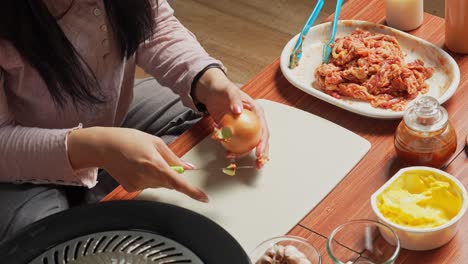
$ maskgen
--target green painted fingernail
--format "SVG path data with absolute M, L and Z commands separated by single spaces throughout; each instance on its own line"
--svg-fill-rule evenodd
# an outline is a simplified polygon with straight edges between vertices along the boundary
M 180 174 L 183 174 L 185 170 L 182 166 L 171 166 L 171 168 L 175 171 Z

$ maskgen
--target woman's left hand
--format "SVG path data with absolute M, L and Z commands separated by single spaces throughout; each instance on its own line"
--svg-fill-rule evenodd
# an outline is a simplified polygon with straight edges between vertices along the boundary
M 213 68 L 206 71 L 200 79 L 197 84 L 195 92 L 195 97 L 206 106 L 209 113 L 217 124 L 225 114 L 231 113 L 238 115 L 242 113 L 244 107 L 256 113 L 261 120 L 262 132 L 262 136 L 260 141 L 256 148 L 256 154 L 257 160 L 262 162 L 257 162 L 257 166 L 261 167 L 264 160 L 268 159 L 269 153 L 269 132 L 263 108 L 254 100 L 248 95 L 242 91 L 225 76 L 224 72 L 217 68 Z M 239 154 L 241 155 L 227 152 L 226 155 L 228 158 L 237 159 L 249 153 Z

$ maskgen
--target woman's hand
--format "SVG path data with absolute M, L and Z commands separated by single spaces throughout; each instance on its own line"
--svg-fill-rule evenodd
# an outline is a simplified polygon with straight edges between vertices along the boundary
M 256 113 L 261 120 L 262 130 L 262 136 L 260 141 L 256 148 L 256 154 L 257 160 L 261 160 L 268 159 L 269 151 L 269 132 L 264 112 L 261 106 L 247 94 L 242 91 L 231 82 L 220 69 L 213 68 L 206 71 L 200 79 L 197 84 L 195 92 L 195 97 L 201 102 L 206 105 L 208 111 L 216 123 L 218 123 L 224 115 L 230 112 L 234 114 L 238 114 L 242 113 L 244 107 Z M 235 159 L 247 154 L 236 155 L 232 153 L 226 153 L 227 157 Z M 256 164 L 262 166 L 262 161 Z
M 115 179 L 120 183 L 125 190 L 132 192 L 148 188 L 157 188 L 162 187 L 179 191 L 197 200 L 204 202 L 208 202 L 208 198 L 206 194 L 199 189 L 192 186 L 179 174 L 169 167 L 171 166 L 182 166 L 186 169 L 190 169 L 194 166 L 179 159 L 160 138 L 151 135 L 134 129 L 122 128 L 108 128 L 94 127 L 92 128 L 79 129 L 71 132 L 68 137 L 68 150 L 69 156 L 72 166 L 76 169 L 90 167 L 99 167 L 104 169 Z

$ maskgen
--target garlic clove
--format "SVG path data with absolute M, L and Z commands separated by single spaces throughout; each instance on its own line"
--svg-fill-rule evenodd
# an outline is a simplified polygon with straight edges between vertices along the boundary
M 272 247 L 270 247 L 270 249 L 269 247 L 265 253 L 265 255 L 271 257 L 271 258 L 275 256 L 276 254 L 276 250 Z
M 281 257 L 281 259 L 285 257 L 285 247 L 281 245 L 275 245 L 276 255 L 280 257 Z
M 265 255 L 261 257 L 256 263 L 257 264 L 274 264 L 273 259 L 270 257 Z
M 291 264 L 311 264 L 309 260 L 306 259 L 308 258 L 303 257 L 303 253 L 302 256 L 298 255 L 296 255 L 292 256 L 287 259 L 286 263 Z
M 294 256 L 298 254 L 300 254 L 300 253 L 296 247 L 291 245 L 289 245 L 285 247 L 285 255 L 286 257 L 290 256 Z

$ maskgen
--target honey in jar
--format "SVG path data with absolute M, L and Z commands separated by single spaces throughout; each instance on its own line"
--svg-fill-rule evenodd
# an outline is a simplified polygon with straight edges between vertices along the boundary
M 395 135 L 394 143 L 397 154 L 407 164 L 413 166 L 426 166 L 440 168 L 445 165 L 456 151 L 457 143 L 456 134 L 449 120 L 447 111 L 438 102 L 435 98 L 428 96 L 423 96 L 416 99 L 413 104 L 409 106 L 405 112 L 403 119 L 397 128 Z

